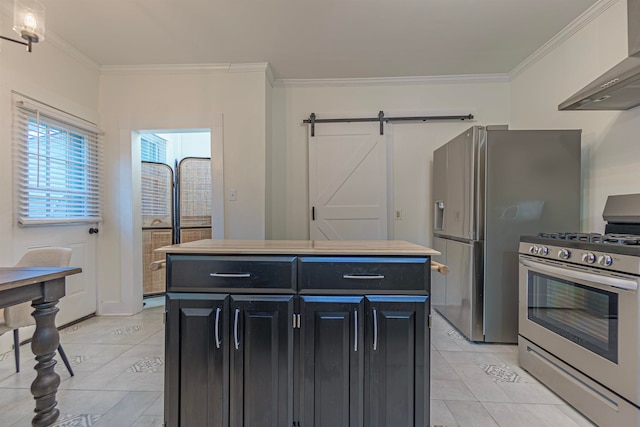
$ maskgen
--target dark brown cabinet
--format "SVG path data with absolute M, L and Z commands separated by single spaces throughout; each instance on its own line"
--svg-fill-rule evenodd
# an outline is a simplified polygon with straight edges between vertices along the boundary
M 367 296 L 365 307 L 366 312 L 365 335 L 366 339 L 365 374 L 364 388 L 365 390 L 364 425 L 368 427 L 412 427 L 429 425 L 429 359 L 428 296 Z
M 293 296 L 232 295 L 230 305 L 232 326 L 230 368 L 230 425 L 250 427 L 279 426 L 291 426 L 293 421 L 293 330 L 292 326 L 293 306 Z
M 429 337 L 427 296 L 300 296 L 301 327 L 300 332 L 300 347 L 301 361 L 299 385 L 300 411 L 298 418 L 301 426 L 326 427 L 340 426 L 397 427 L 427 426 L 429 397 L 428 364 Z
M 292 425 L 293 413 L 291 398 L 293 391 L 293 331 L 290 323 L 293 313 L 293 296 L 167 293 L 167 303 L 165 405 L 166 425 L 219 427 L 238 426 L 255 427 Z
M 327 427 L 340 426 L 361 426 L 363 418 L 364 348 L 364 298 L 360 296 L 300 296 L 301 323 L 300 328 L 300 353 L 301 357 L 299 386 L 300 408 L 299 418 L 301 426 Z
M 365 257 L 309 256 L 216 256 L 167 254 L 167 289 L 165 419 L 168 427 L 208 426 L 212 427 L 415 427 L 429 425 L 429 257 L 369 256 Z
M 166 321 L 165 338 L 165 421 L 168 426 L 190 426 L 227 427 L 229 418 L 229 300 L 228 295 L 206 294 L 168 294 L 166 300 L 167 317 Z

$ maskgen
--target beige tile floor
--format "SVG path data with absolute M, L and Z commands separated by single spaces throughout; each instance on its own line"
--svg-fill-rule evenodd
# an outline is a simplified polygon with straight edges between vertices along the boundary
M 163 402 L 164 336 L 162 318 L 162 299 L 148 300 L 147 308 L 137 315 L 122 317 L 95 317 L 61 331 L 61 341 L 76 374 L 71 378 L 60 360 L 56 367 L 62 381 L 57 397 L 61 416 L 55 426 L 136 427 L 162 426 Z M 516 347 L 511 345 L 474 344 L 467 341 L 438 314 L 434 313 L 431 372 L 432 376 L 431 425 L 435 426 L 568 427 L 593 425 L 554 394 L 517 366 Z M 0 355 L 0 425 L 4 427 L 30 427 L 34 405 L 29 389 L 34 378 L 33 357 L 28 344 L 21 347 L 22 372 L 15 374 L 12 352 Z
M 516 345 L 478 344 L 469 342 L 442 317 L 434 312 L 431 336 L 431 426 L 490 427 L 570 427 L 594 425 L 517 365 L 517 349 Z

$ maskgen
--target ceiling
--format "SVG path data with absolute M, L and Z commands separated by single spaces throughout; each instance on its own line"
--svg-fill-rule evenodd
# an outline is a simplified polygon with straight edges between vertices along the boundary
M 46 34 L 53 34 L 102 66 L 244 63 L 268 62 L 276 79 L 356 78 L 508 73 L 592 5 L 595 0 L 269 0 L 40 0 L 46 5 Z

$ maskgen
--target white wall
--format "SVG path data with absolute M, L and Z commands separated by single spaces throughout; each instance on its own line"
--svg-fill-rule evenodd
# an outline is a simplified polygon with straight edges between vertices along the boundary
M 27 52 L 24 46 L 5 41 L 0 42 L 0 201 L 0 234 L 1 238 L 0 251 L 0 266 L 14 265 L 28 247 L 50 245 L 60 233 L 52 227 L 24 228 L 18 226 L 15 216 L 12 136 L 13 104 L 12 90 L 95 123 L 98 123 L 98 93 L 99 71 L 96 65 L 70 55 L 49 39 L 42 43 L 34 45 L 32 54 Z M 4 8 L 0 8 L 0 34 L 11 37 L 19 37 L 11 29 L 12 18 L 4 15 Z M 12 334 L 4 334 L 0 339 L 0 354 L 11 349 Z M 68 321 L 64 298 L 58 306 L 61 310 L 57 317 L 58 323 Z M 27 338 L 32 331 L 21 332 L 21 338 Z
M 27 52 L 24 46 L 5 41 L 0 42 L 0 198 L 3 202 L 0 207 L 0 233 L 3 243 L 0 247 L 0 265 L 11 265 L 21 256 L 24 246 L 16 235 L 20 233 L 14 218 L 13 187 L 12 121 L 13 117 L 12 91 L 16 91 L 95 123 L 98 123 L 98 91 L 99 71 L 96 65 L 77 60 L 46 39 L 43 43 L 34 45 L 32 54 Z M 11 29 L 12 18 L 4 15 L 4 9 L 0 7 L 0 33 L 10 37 L 19 37 Z
M 214 227 L 214 238 L 263 239 L 265 235 L 265 168 L 266 162 L 265 131 L 265 67 L 260 70 L 242 71 L 203 70 L 187 72 L 161 70 L 157 72 L 146 70 L 111 70 L 102 75 L 100 89 L 100 107 L 105 138 L 105 181 L 106 205 L 103 241 L 103 249 L 108 256 L 100 266 L 99 276 L 107 278 L 110 272 L 119 272 L 114 284 L 105 284 L 99 304 L 102 313 L 119 313 L 134 312 L 141 308 L 142 289 L 138 266 L 142 259 L 134 242 L 140 242 L 140 215 L 134 208 L 139 205 L 139 198 L 132 183 L 136 172 L 132 165 L 137 160 L 131 144 L 132 132 L 139 130 L 186 129 L 211 129 L 213 141 L 224 140 L 224 151 L 210 153 L 213 158 L 222 159 L 224 171 L 224 194 L 231 188 L 237 189 L 237 201 L 224 203 L 224 234 Z
M 265 239 L 273 239 L 273 229 L 272 225 L 273 221 L 273 199 L 272 194 L 274 169 L 273 168 L 273 121 L 272 108 L 273 88 L 271 74 L 265 82 L 265 102 L 264 106 L 265 110 L 265 145 L 266 149 L 265 158 L 265 170 L 266 174 L 265 189 Z
M 301 123 L 313 112 L 320 118 L 352 117 L 354 116 L 375 117 L 381 109 L 387 116 L 404 116 L 473 113 L 477 121 L 399 123 L 393 124 L 394 189 L 394 208 L 402 210 L 403 220 L 394 221 L 393 238 L 430 245 L 431 203 L 431 163 L 433 150 L 474 124 L 507 124 L 509 116 L 509 88 L 506 79 L 499 76 L 488 76 L 482 79 L 466 78 L 400 79 L 366 83 L 366 81 L 286 82 L 273 88 L 273 124 L 271 176 L 272 235 L 274 239 L 309 239 L 307 126 Z
M 557 111 L 557 105 L 599 76 L 627 56 L 627 16 L 625 0 L 603 2 L 604 6 L 597 17 L 537 61 L 517 73 L 511 81 L 511 128 L 577 128 L 583 130 L 582 136 L 583 176 L 582 231 L 604 232 L 602 213 L 608 194 L 640 193 L 640 108 L 619 112 L 591 111 Z

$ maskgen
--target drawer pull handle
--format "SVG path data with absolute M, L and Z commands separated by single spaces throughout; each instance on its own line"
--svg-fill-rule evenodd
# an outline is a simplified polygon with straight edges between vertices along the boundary
M 354 311 L 354 352 L 358 352 L 358 313 L 357 309 L 355 310 Z
M 216 347 L 220 350 L 221 342 L 219 338 L 219 321 L 221 309 L 222 308 L 218 307 L 216 308 L 215 325 L 215 333 Z
M 344 280 L 345 279 L 367 280 L 375 280 L 384 279 L 385 277 L 384 275 L 374 274 L 347 274 L 343 275 Z
M 233 278 L 247 278 L 251 277 L 251 273 L 221 273 L 215 272 L 217 273 L 210 273 L 210 276 L 214 277 Z
M 373 312 L 373 328 L 374 332 L 373 343 L 373 351 L 377 351 L 378 330 L 377 315 L 377 311 L 374 307 Z
M 239 348 L 238 328 L 239 315 L 240 311 L 240 310 L 236 308 L 235 310 L 234 327 L 234 339 L 235 349 L 238 350 Z

